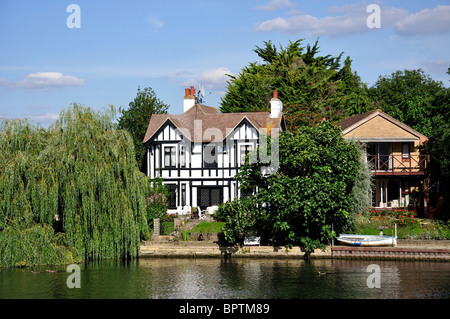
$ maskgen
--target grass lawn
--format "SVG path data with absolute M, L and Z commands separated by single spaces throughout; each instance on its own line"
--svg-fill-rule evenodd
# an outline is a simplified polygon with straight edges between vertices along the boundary
M 383 217 L 378 220 L 368 220 L 363 218 L 357 219 L 357 234 L 377 235 L 381 232 L 376 227 L 383 226 L 388 227 L 383 230 L 383 235 L 387 235 L 389 236 L 394 235 L 394 224 L 397 224 L 397 235 L 399 239 L 425 239 L 450 240 L 450 223 L 436 220 L 420 219 L 415 218 L 413 219 L 408 218 L 403 220 L 389 217 Z
M 202 222 L 192 228 L 191 232 L 206 233 L 217 233 L 221 232 L 225 224 L 224 222 Z
M 174 223 L 172 220 L 171 222 L 167 221 L 163 221 L 162 223 L 161 221 L 161 235 L 167 235 L 171 234 L 174 230 Z

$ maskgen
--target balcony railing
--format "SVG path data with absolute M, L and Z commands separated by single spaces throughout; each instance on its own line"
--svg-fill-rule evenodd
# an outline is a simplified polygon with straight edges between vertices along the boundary
M 401 155 L 394 155 L 367 155 L 367 160 L 371 167 L 372 172 L 376 175 L 386 175 L 390 174 L 399 175 L 422 175 L 426 173 L 429 163 L 429 155 L 421 155 L 411 156 L 406 158 Z

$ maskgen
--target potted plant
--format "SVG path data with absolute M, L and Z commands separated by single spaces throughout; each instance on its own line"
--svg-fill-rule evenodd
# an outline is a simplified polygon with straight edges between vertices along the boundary
M 198 217 L 198 211 L 197 207 L 192 207 L 191 210 L 191 218 L 193 219 L 197 219 Z
M 381 214 L 382 213 L 378 210 L 373 209 L 375 210 L 371 210 L 371 218 L 372 220 L 376 220 L 380 219 Z

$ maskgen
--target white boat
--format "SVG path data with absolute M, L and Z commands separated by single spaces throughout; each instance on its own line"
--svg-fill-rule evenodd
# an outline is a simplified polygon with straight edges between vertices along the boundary
M 397 236 L 389 236 L 367 235 L 342 234 L 335 239 L 339 242 L 346 245 L 357 246 L 397 246 Z

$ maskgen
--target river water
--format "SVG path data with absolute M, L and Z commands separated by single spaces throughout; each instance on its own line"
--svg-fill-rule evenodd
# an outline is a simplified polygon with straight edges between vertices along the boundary
M 16 269 L 0 269 L 0 298 L 17 299 L 189 299 L 334 299 L 410 299 L 414 298 L 435 299 L 450 299 L 450 262 L 435 262 L 359 260 L 343 260 L 321 259 L 308 261 L 300 260 L 245 259 L 236 258 L 229 260 L 211 258 L 199 259 L 142 258 L 132 262 L 103 262 L 99 264 L 81 265 L 78 273 L 67 272 L 66 266 Z M 68 288 L 68 281 L 75 282 L 71 275 L 78 275 L 79 288 Z M 47 268 L 58 272 L 46 272 Z M 34 274 L 31 270 L 40 272 Z

